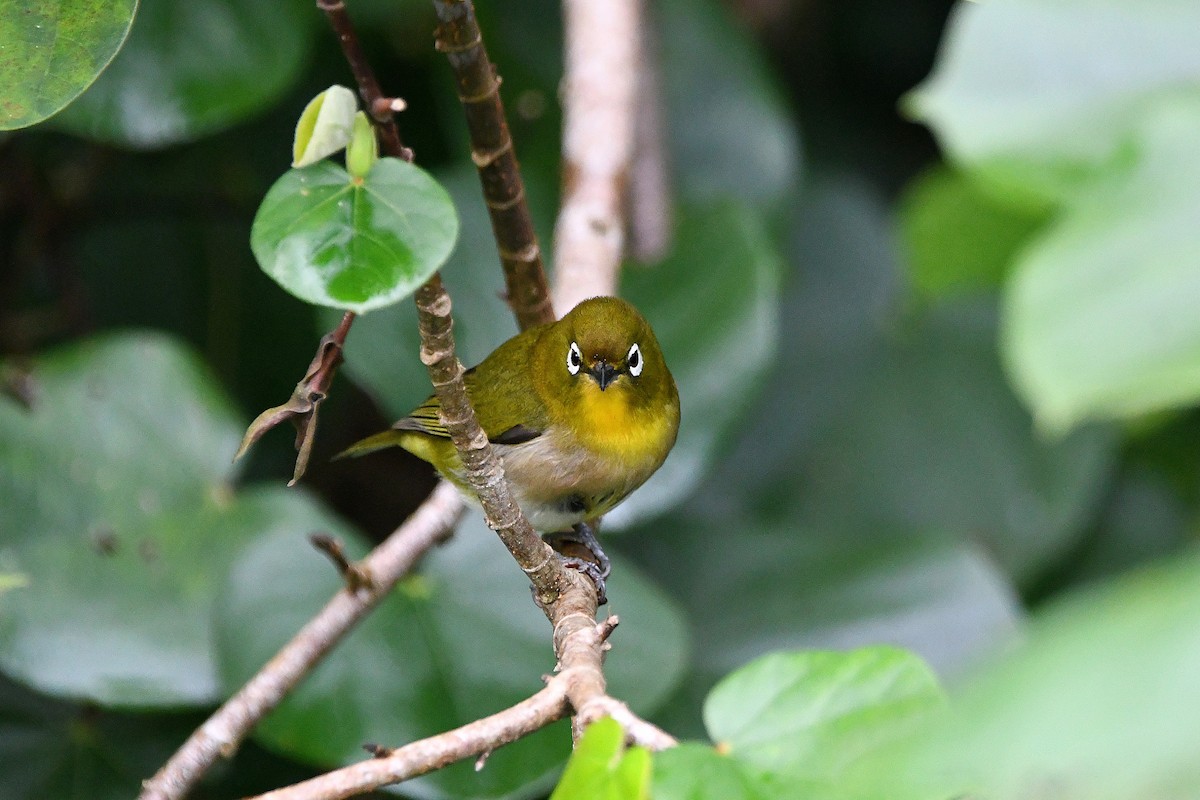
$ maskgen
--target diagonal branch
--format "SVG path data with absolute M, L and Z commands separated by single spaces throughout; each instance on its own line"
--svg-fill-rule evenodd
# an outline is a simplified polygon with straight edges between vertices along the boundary
M 536 731 L 565 716 L 569 708 L 563 683 L 552 681 L 544 689 L 516 705 L 490 716 L 476 720 L 453 730 L 397 748 L 386 755 L 332 771 L 303 782 L 269 792 L 248 800 L 340 800 L 413 778 L 466 758 L 487 753 Z
M 624 704 L 603 693 L 603 680 L 599 666 L 607 637 L 617 625 L 617 617 L 610 617 L 598 624 L 577 613 L 570 622 L 555 628 L 565 637 L 560 644 L 564 660 L 558 673 L 548 681 L 547 686 L 527 699 L 500 712 L 446 732 L 384 752 L 380 757 L 364 761 L 258 796 L 249 800 L 339 800 L 411 779 L 469 757 L 488 753 L 564 717 L 574 706 L 578 730 L 601 716 L 611 716 L 623 726 L 630 741 L 657 751 L 677 744 L 675 739 L 653 725 L 633 715 Z
M 277 705 L 342 638 L 360 620 L 376 605 L 430 548 L 450 535 L 464 507 L 456 489 L 443 481 L 407 521 L 359 564 L 360 572 L 371 578 L 369 591 L 342 590 L 279 651 L 265 666 L 199 728 L 152 778 L 146 782 L 138 800 L 175 800 L 182 797 L 219 757 L 231 755 L 258 721 Z
M 454 72 L 458 95 L 463 106 L 471 142 L 471 157 L 477 168 L 505 275 L 508 300 L 522 329 L 554 320 L 540 249 L 526 199 L 524 183 L 518 165 L 499 90 L 501 81 L 488 57 L 471 3 L 465 0 L 434 0 L 433 4 L 439 20 L 436 36 L 436 49 L 445 53 Z
M 436 275 L 416 292 L 419 328 L 422 343 L 420 357 L 427 368 L 441 407 L 441 415 L 465 468 L 468 485 L 480 501 L 489 527 L 494 529 L 533 584 L 538 604 L 550 615 L 549 607 L 559 602 L 567 588 L 590 582 L 583 579 L 578 572 L 564 568 L 560 559 L 533 529 L 513 499 L 500 461 L 479 424 L 466 393 L 462 364 L 456 359 L 451 314 L 451 301 L 441 282 L 440 276 Z M 592 617 L 595 613 L 595 587 L 592 585 Z

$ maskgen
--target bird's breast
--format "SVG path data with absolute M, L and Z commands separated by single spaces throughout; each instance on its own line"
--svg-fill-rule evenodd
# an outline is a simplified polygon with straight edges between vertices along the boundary
M 616 388 L 602 390 L 588 383 L 580 396 L 570 428 L 579 446 L 591 451 L 598 456 L 615 461 L 626 469 L 637 471 L 647 469 L 651 472 L 659 466 L 674 441 L 678 416 L 667 408 L 657 409 L 635 404 L 628 393 Z

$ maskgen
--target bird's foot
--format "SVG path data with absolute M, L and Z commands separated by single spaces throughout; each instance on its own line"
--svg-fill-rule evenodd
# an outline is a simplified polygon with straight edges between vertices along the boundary
M 596 586 L 598 606 L 607 603 L 605 580 L 611 572 L 611 563 L 597 540 L 591 527 L 583 522 L 575 524 L 572 531 L 563 531 L 543 535 L 543 540 L 561 555 L 565 566 L 581 571 L 591 579 Z

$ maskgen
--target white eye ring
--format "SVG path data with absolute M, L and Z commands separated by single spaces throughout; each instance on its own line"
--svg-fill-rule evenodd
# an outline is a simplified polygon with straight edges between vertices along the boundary
M 639 345 L 635 343 L 631 347 L 626 358 L 626 365 L 631 376 L 636 377 L 641 376 L 644 366 L 644 359 L 642 356 Z
M 568 371 L 572 376 L 578 374 L 582 364 L 582 354 L 577 343 L 572 342 L 567 355 L 566 363 Z

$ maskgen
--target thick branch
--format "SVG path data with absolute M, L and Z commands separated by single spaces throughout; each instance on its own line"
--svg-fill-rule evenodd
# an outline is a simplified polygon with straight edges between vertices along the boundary
M 372 584 L 369 591 L 352 592 L 344 588 L 246 684 L 203 724 L 144 787 L 139 800 L 174 800 L 182 797 L 220 756 L 230 756 L 257 722 L 277 705 L 340 640 L 359 620 L 367 614 L 431 547 L 449 535 L 464 507 L 456 489 L 443 482 L 405 523 L 360 563 L 363 573 L 371 576 Z
M 437 49 L 446 54 L 454 73 L 458 96 L 463 106 L 471 142 L 471 157 L 477 168 L 505 275 L 508 299 L 521 329 L 555 320 L 540 249 L 526 199 L 524 187 L 499 90 L 501 82 L 488 57 L 470 0 L 434 0 L 433 4 L 440 22 L 436 34 Z
M 641 11 L 640 0 L 564 0 L 565 52 L 563 158 L 563 197 L 555 232 L 555 258 L 554 305 L 563 314 L 588 296 L 616 294 L 618 270 L 625 250 L 624 205 L 633 144 L 638 64 L 638 41 Z

